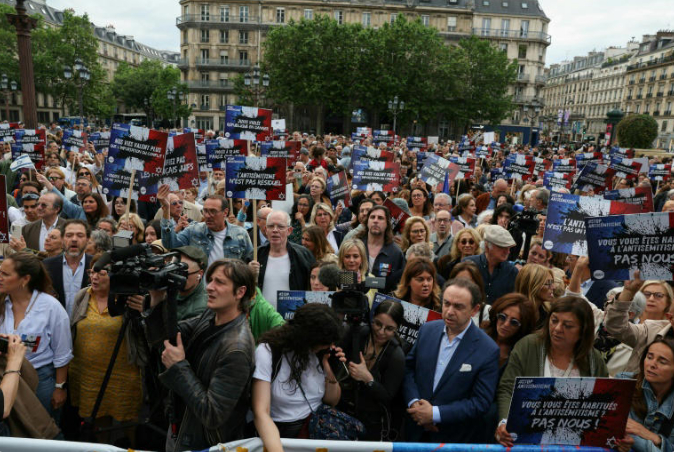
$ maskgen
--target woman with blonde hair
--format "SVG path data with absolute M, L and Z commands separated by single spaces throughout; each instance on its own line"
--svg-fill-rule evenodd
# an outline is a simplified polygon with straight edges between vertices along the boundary
M 519 272 L 515 280 L 514 292 L 522 294 L 534 303 L 536 310 L 537 317 L 536 324 L 537 329 L 543 326 L 547 317 L 550 302 L 554 299 L 553 288 L 554 290 L 554 277 L 551 269 L 539 264 L 526 264 Z
M 314 204 L 323 203 L 329 204 L 330 202 L 329 198 L 325 194 L 326 187 L 326 183 L 324 179 L 320 177 L 314 177 L 311 181 L 309 185 L 310 192 L 309 192 Z
M 430 238 L 431 234 L 430 228 L 426 222 L 422 217 L 414 216 L 407 219 L 402 234 L 402 239 L 401 248 L 404 254 L 411 245 L 418 243 L 427 243 L 431 244 Z
M 311 213 L 310 220 L 310 224 L 320 227 L 324 235 L 334 251 L 338 250 L 344 237 L 344 233 L 338 231 L 335 227 L 335 220 L 338 215 L 333 210 L 330 204 L 320 202 L 313 205 Z
M 441 311 L 441 304 L 440 289 L 437 283 L 437 276 L 435 267 L 431 261 L 425 258 L 416 257 L 408 261 L 403 272 L 402 278 L 394 294 L 394 296 L 407 302 L 437 311 Z
M 445 279 L 449 279 L 449 276 L 454 266 L 463 260 L 467 256 L 477 255 L 483 253 L 480 246 L 482 239 L 476 230 L 472 228 L 464 228 L 457 233 L 453 240 L 449 254 L 439 259 L 437 263 L 438 271 Z
M 335 249 L 330 244 L 326 238 L 323 229 L 316 225 L 312 225 L 304 229 L 302 233 L 302 245 L 312 253 L 317 261 L 325 260 L 326 258 L 335 253 Z
M 48 168 L 45 175 L 57 190 L 61 192 L 66 198 L 70 199 L 78 194 L 72 190 L 71 190 L 69 185 L 66 181 L 66 175 L 60 168 L 56 167 Z
M 118 226 L 118 231 L 123 230 L 132 231 L 134 234 L 132 240 L 132 244 L 138 244 L 143 243 L 144 239 L 144 233 L 145 227 L 141 219 L 137 214 L 133 213 L 129 213 L 122 216 L 119 221 Z
M 338 253 L 337 264 L 341 270 L 355 272 L 357 273 L 357 280 L 359 284 L 364 281 L 366 277 L 371 277 L 375 276 L 368 271 L 368 256 L 364 244 L 360 239 L 350 238 L 343 241 Z M 371 305 L 376 293 L 376 289 L 370 289 L 366 294 Z

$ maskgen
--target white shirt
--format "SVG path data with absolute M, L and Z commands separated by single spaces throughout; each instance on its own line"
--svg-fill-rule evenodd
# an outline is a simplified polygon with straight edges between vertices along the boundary
M 29 223 L 25 216 L 23 210 L 9 205 L 8 210 L 8 215 L 10 224 L 15 225 L 23 226 Z
M 64 253 L 62 260 L 63 285 L 65 297 L 65 305 L 68 316 L 72 316 L 72 312 L 74 304 L 74 299 L 76 294 L 82 287 L 82 282 L 84 277 L 86 254 L 83 254 L 81 259 L 74 273 L 73 273 L 72 269 L 67 262 Z
M 214 243 L 209 255 L 209 265 L 215 261 L 224 257 L 224 252 L 223 245 L 227 232 L 226 226 L 224 229 L 218 232 L 210 231 L 214 238 Z
M 301 384 L 306 396 L 306 401 L 301 391 L 294 382 L 287 383 L 290 373 L 290 367 L 286 355 L 282 357 L 279 370 L 273 382 L 271 382 L 272 372 L 272 353 L 268 344 L 264 343 L 257 346 L 255 354 L 255 370 L 252 378 L 271 383 L 270 417 L 277 422 L 290 422 L 303 419 L 310 415 L 311 410 L 316 410 L 322 402 L 325 392 L 325 375 L 315 354 L 309 354 L 309 362 L 301 377 Z
M 334 234 L 335 230 L 334 228 L 327 234 L 326 238 L 328 242 L 332 247 L 336 254 L 338 252 L 339 248 Z
M 50 227 L 46 227 L 44 220 L 41 221 L 40 235 L 39 240 L 39 251 L 45 251 L 45 240 L 49 233 L 55 228 L 57 223 L 58 223 L 58 216 L 54 221 L 52 225 Z
M 289 256 L 287 253 L 281 257 L 273 257 L 269 255 L 263 283 L 263 295 L 268 302 L 277 309 L 277 292 L 281 290 L 289 290 L 290 261 Z
M 60 302 L 49 294 L 34 291 L 24 318 L 14 330 L 14 315 L 12 309 L 12 302 L 8 296 L 5 300 L 5 309 L 4 318 L 0 327 L 0 333 L 9 334 L 16 334 L 23 337 L 40 337 L 37 350 L 33 353 L 30 349 L 26 352 L 26 357 L 36 369 L 46 365 L 53 364 L 57 369 L 66 365 L 73 359 L 70 322 L 67 314 Z

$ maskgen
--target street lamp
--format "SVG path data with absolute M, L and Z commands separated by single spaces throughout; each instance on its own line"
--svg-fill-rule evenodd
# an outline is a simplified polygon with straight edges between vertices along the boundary
M 394 138 L 396 134 L 397 118 L 398 114 L 402 112 L 405 106 L 405 102 L 400 100 L 398 96 L 396 95 L 393 100 L 388 100 L 388 110 L 392 113 L 394 117 L 393 128 Z
M 533 134 L 533 123 L 535 118 L 538 117 L 541 111 L 541 103 L 536 99 L 532 99 L 531 103 L 525 104 L 522 107 L 525 118 L 530 124 L 529 127 L 530 136 L 529 137 L 529 145 L 534 146 L 532 132 Z
M 249 90 L 254 97 L 254 103 L 257 105 L 259 98 L 269 86 L 270 82 L 270 76 L 266 73 L 261 76 L 261 71 L 259 65 L 255 64 L 252 74 L 247 72 L 244 76 L 244 85 L 249 88 Z M 262 88 L 260 88 L 260 81 L 261 83 Z
M 3 73 L 0 79 L 0 86 L 3 91 L 3 95 L 5 99 L 5 117 L 6 121 L 10 122 L 9 115 L 9 103 L 10 91 L 17 91 L 17 82 L 13 80 L 10 82 L 7 75 Z
M 79 108 L 80 125 L 83 131 L 84 130 L 83 115 L 83 93 L 84 85 L 90 80 L 91 74 L 88 68 L 83 63 L 81 59 L 78 56 L 72 69 L 68 64 L 64 68 L 64 77 L 69 80 L 76 74 L 78 82 Z
M 620 109 L 614 109 L 608 112 L 607 111 L 605 122 L 608 126 L 607 129 L 610 135 L 607 147 L 610 148 L 612 144 L 617 133 L 616 128 L 617 125 L 622 119 L 625 115 Z
M 175 116 L 176 106 L 179 100 L 181 106 L 185 98 L 185 94 L 180 91 L 177 86 L 175 86 L 167 92 L 167 98 L 171 104 L 172 111 L 171 120 L 171 127 L 175 127 L 176 123 L 175 119 L 176 120 Z

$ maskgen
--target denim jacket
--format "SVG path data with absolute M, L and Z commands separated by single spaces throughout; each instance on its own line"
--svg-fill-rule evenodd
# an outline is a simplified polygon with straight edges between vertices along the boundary
M 665 419 L 671 419 L 674 415 L 674 392 L 670 392 L 666 399 L 662 403 L 659 407 L 655 396 L 648 382 L 645 381 L 643 385 L 643 393 L 647 408 L 647 414 L 644 420 L 640 419 L 632 410 L 629 415 L 630 418 L 642 424 L 646 429 L 659 435 L 661 439 L 661 444 L 659 448 L 650 440 L 646 440 L 636 435 L 631 436 L 636 440 L 631 450 L 636 451 L 647 452 L 674 451 L 674 429 L 667 438 L 658 433 Z
M 214 242 L 214 237 L 212 232 L 208 228 L 204 222 L 195 223 L 191 224 L 176 235 L 174 226 L 172 226 L 170 220 L 161 218 L 162 240 L 164 247 L 170 249 L 188 245 L 192 245 L 201 248 L 209 258 Z M 253 254 L 253 247 L 249 237 L 245 229 L 227 222 L 226 227 L 226 236 L 223 243 L 223 258 L 233 258 L 240 259 L 246 262 L 251 261 Z

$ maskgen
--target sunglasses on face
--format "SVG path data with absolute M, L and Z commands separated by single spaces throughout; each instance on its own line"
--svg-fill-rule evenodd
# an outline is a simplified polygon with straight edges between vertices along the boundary
M 469 244 L 470 245 L 474 245 L 475 243 L 476 242 L 472 239 L 462 239 L 461 241 L 460 239 L 460 244 L 463 245 Z
M 504 313 L 499 313 L 496 315 L 497 321 L 505 323 L 505 322 L 509 320 L 509 323 L 512 327 L 517 328 L 521 327 L 521 323 L 518 319 L 514 318 L 510 318 Z

